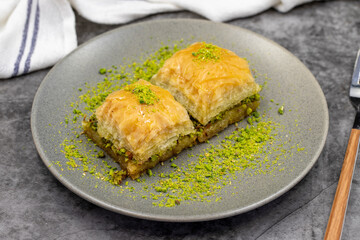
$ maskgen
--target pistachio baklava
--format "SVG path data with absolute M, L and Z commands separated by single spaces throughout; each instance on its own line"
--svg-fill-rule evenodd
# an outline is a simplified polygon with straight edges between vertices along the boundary
M 231 124 L 241 120 L 255 111 L 260 102 L 260 86 L 255 82 L 246 60 L 239 57 L 234 53 L 230 51 L 211 44 L 203 43 L 195 43 L 189 47 L 176 53 L 166 61 L 161 69 L 152 77 L 151 82 L 141 80 L 109 95 L 104 102 L 89 119 L 83 121 L 84 132 L 99 146 L 105 150 L 115 161 L 119 162 L 124 171 L 117 178 L 120 182 L 123 177 L 129 176 L 133 179 L 138 178 L 144 171 L 153 167 L 160 161 L 164 161 L 177 154 L 186 148 L 207 140 Z
M 136 179 L 146 170 L 155 166 L 159 161 L 163 161 L 178 153 L 184 148 L 191 146 L 195 142 L 194 127 L 185 108 L 179 103 L 174 98 L 168 91 L 153 85 L 147 81 L 139 80 L 139 81 L 109 95 L 104 102 L 90 119 L 83 121 L 83 127 L 84 131 L 96 144 L 102 148 L 116 161 L 120 163 L 122 169 L 126 171 L 124 175 L 129 175 L 132 179 Z
M 239 121 L 249 115 L 259 106 L 260 100 L 259 92 L 261 88 L 255 81 L 251 73 L 248 62 L 231 51 L 208 43 L 201 42 L 197 42 L 187 48 L 176 53 L 166 61 L 161 69 L 152 77 L 151 82 L 155 85 L 159 86 L 169 91 L 175 98 L 179 102 L 184 106 L 191 116 L 197 131 L 198 141 L 203 142 L 210 138 L 230 124 Z

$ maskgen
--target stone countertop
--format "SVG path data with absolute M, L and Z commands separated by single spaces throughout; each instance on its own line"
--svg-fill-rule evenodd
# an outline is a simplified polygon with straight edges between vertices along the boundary
M 325 231 L 355 112 L 348 99 L 348 87 L 352 74 L 355 57 L 360 45 L 360 1 L 327 1 L 302 5 L 285 14 L 270 10 L 256 16 L 227 22 L 229 24 L 249 29 L 273 40 L 289 50 L 307 66 L 317 79 L 326 97 L 329 109 L 330 127 L 325 147 L 316 164 L 304 179 L 288 192 L 275 200 L 255 210 L 236 216 L 208 222 L 184 223 L 174 223 L 156 222 L 132 218 L 111 212 L 87 202 L 67 189 L 51 174 L 38 155 L 32 138 L 30 127 L 30 116 L 33 99 L 39 85 L 49 69 L 42 70 L 23 76 L 0 81 L 0 239 L 194 239 L 322 239 Z M 357 239 L 360 231 L 360 194 L 360 172 L 355 170 L 342 239 Z M 76 28 L 80 44 L 104 32 L 118 27 L 118 25 L 102 25 L 91 23 L 76 14 Z M 185 12 L 158 14 L 140 20 L 184 18 L 203 18 L 197 15 Z

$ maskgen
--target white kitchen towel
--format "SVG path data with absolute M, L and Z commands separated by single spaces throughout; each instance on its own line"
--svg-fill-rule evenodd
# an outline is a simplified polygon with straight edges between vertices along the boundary
M 118 24 L 125 23 L 155 13 L 185 10 L 194 12 L 210 20 L 220 22 L 227 21 L 238 18 L 251 16 L 259 13 L 273 7 L 281 12 L 287 12 L 298 5 L 315 0 L 69 0 L 73 8 L 82 16 L 90 21 L 103 24 Z
M 7 78 L 23 74 L 50 66 L 54 65 L 57 61 L 74 49 L 77 45 L 74 14 L 67 0 L 2 0 L 0 10 L 0 78 Z
M 287 12 L 296 6 L 312 0 L 215 0 L 1 0 L 0 15 L 0 78 L 9 78 L 54 65 L 58 61 L 75 48 L 77 44 L 75 25 L 74 9 L 82 16 L 90 21 L 105 24 L 122 24 L 151 14 L 184 10 L 192 11 L 211 20 L 220 22 L 253 15 L 261 12 L 272 7 L 282 12 Z
M 151 14 L 183 10 L 183 9 L 173 4 L 164 2 L 165 3 L 161 3 L 149 2 L 145 0 L 69 0 L 73 8 L 82 16 L 90 21 L 103 24 L 118 24 L 130 22 L 130 21 L 147 16 Z

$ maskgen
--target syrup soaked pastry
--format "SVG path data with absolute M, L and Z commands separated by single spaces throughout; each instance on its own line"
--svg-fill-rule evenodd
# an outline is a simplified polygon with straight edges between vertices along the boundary
M 245 59 L 241 58 L 231 51 L 214 45 L 201 42 L 197 42 L 187 48 L 176 53 L 164 63 L 163 67 L 151 79 L 152 83 L 168 90 L 187 110 L 191 116 L 204 126 L 224 112 L 233 108 L 247 98 L 256 95 L 260 90 L 260 86 L 255 82 L 250 70 L 248 63 Z
M 178 144 L 189 146 L 184 141 L 190 142 L 190 134 L 194 132 L 193 124 L 187 112 L 183 106 L 175 100 L 169 92 L 144 80 L 139 81 L 109 95 L 101 106 L 97 108 L 95 115 L 88 121 L 83 121 L 83 127 L 87 135 L 96 143 L 112 156 L 133 179 L 137 178 L 143 171 L 156 165 L 159 161 L 164 160 L 181 151 Z

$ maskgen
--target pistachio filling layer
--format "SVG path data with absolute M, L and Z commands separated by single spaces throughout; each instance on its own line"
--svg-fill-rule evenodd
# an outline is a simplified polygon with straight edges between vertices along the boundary
M 83 121 L 83 125 L 84 133 L 97 145 L 107 152 L 115 161 L 119 163 L 122 169 L 126 171 L 127 175 L 134 179 L 138 178 L 139 176 L 147 170 L 157 165 L 159 162 L 164 161 L 179 153 L 184 149 L 188 147 L 191 147 L 196 140 L 195 135 L 191 135 L 179 136 L 176 145 L 169 148 L 150 157 L 146 162 L 142 163 L 138 163 L 136 159 L 133 157 L 133 153 L 124 148 L 119 149 L 114 146 L 112 142 L 100 136 L 97 131 L 97 121 L 92 116 L 92 121 Z

